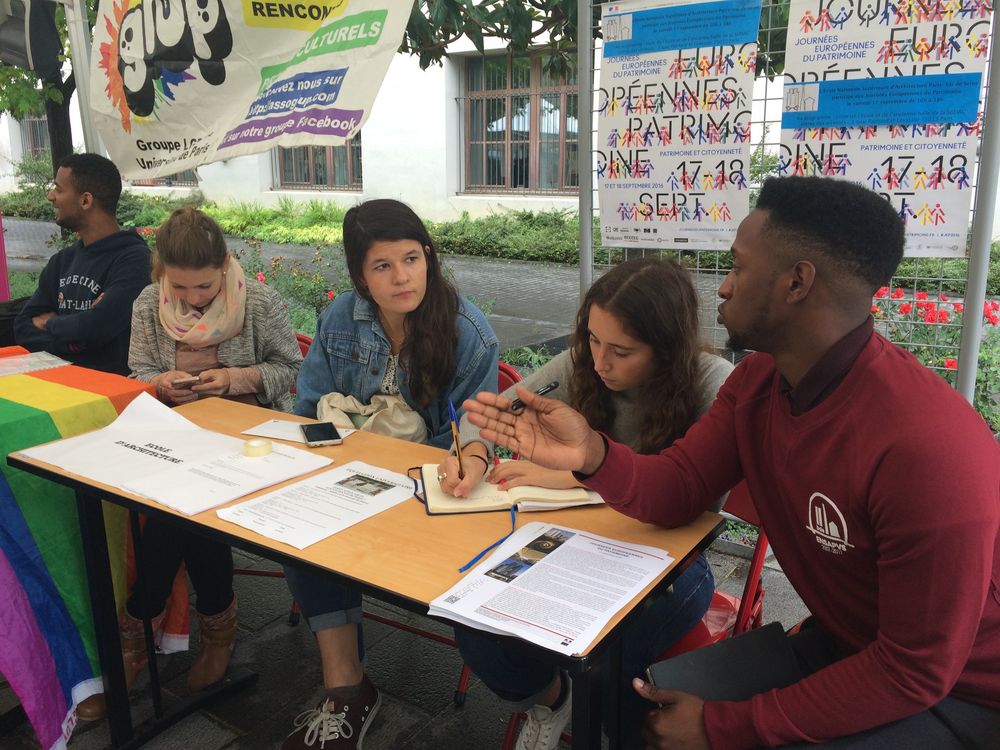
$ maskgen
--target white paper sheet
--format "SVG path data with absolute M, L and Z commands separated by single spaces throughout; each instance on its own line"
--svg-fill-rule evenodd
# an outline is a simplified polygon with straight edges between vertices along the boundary
M 249 501 L 216 511 L 219 517 L 278 541 L 302 549 L 413 497 L 413 483 L 407 476 L 355 461 L 319 474 Z
M 305 443 L 300 427 L 303 423 L 280 419 L 272 419 L 245 430 L 241 434 L 278 439 L 292 442 Z M 337 429 L 343 439 L 356 431 L 338 426 Z
M 428 614 L 444 617 L 482 630 L 515 636 L 567 655 L 581 653 L 593 642 L 612 617 L 674 561 L 664 550 L 622 542 L 581 531 L 532 522 L 519 529 L 492 554 L 454 586 L 431 603 Z
M 13 374 L 21 374 L 64 366 L 72 363 L 46 352 L 33 352 L 28 354 L 5 357 L 0 357 L 0 377 Z
M 193 515 L 263 488 L 329 465 L 333 461 L 324 456 L 276 443 L 268 456 L 248 457 L 242 455 L 242 439 L 202 429 L 144 392 L 133 400 L 112 424 L 100 430 L 24 450 L 25 455 L 97 481 L 138 494 L 189 515 Z

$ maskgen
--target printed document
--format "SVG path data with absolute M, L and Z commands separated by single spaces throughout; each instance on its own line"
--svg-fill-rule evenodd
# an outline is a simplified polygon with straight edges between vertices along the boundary
M 475 628 L 518 637 L 560 653 L 572 655 L 584 652 L 614 616 L 674 561 L 663 549 L 627 543 L 583 532 L 533 521 L 516 531 L 489 557 L 454 586 L 431 603 L 428 614 L 447 618 Z
M 337 468 L 329 470 L 248 501 L 216 511 L 219 517 L 267 537 L 302 549 L 413 497 L 413 482 L 409 477 L 358 461 L 354 461 Z
M 327 457 L 278 443 L 273 444 L 272 452 L 265 456 L 249 457 L 242 454 L 243 440 L 201 428 L 144 392 L 136 397 L 114 422 L 102 429 L 28 449 L 22 452 L 26 456 L 58 466 L 65 470 L 148 498 L 186 514 L 191 515 L 219 506 L 250 493 L 329 465 L 332 461 Z

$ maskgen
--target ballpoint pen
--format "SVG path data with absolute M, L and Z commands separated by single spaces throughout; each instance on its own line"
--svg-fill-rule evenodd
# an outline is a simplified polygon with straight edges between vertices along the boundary
M 456 456 L 459 468 L 458 472 L 459 480 L 464 479 L 465 474 L 460 442 L 457 415 L 453 403 L 449 398 L 448 403 L 451 426 Z
M 559 385 L 559 381 L 553 381 L 542 386 L 534 392 L 538 395 L 544 395 L 556 389 Z M 515 398 L 510 404 L 509 410 L 516 413 L 524 408 L 523 402 L 519 399 Z

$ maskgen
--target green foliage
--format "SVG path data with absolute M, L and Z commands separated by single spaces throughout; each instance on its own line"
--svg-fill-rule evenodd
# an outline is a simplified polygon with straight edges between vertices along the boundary
M 227 234 L 263 242 L 331 247 L 339 245 L 342 240 L 342 222 L 346 209 L 327 202 L 312 200 L 305 204 L 297 203 L 286 197 L 280 200 L 277 208 L 266 207 L 253 203 L 239 203 L 222 205 L 210 204 L 204 207 L 205 211 L 216 220 Z
M 517 211 L 473 219 L 466 213 L 458 221 L 435 223 L 430 228 L 439 250 L 444 253 L 523 260 L 541 260 L 571 264 L 579 261 L 579 224 L 575 213 L 564 210 L 550 210 L 539 212 Z
M 54 210 L 46 198 L 52 183 L 52 169 L 51 158 L 48 152 L 43 152 L 39 157 L 27 156 L 15 165 L 14 171 L 18 186 L 15 191 L 0 195 L 0 212 L 6 215 L 50 221 L 54 220 Z
M 720 534 L 719 538 L 732 542 L 750 547 L 755 546 L 758 538 L 758 527 L 738 520 L 727 519 L 726 525 L 726 529 Z
M 14 271 L 9 273 L 9 279 L 11 299 L 33 295 L 38 285 L 39 272 L 32 272 Z
M 507 349 L 501 353 L 501 360 L 514 367 L 523 377 L 544 365 L 555 356 L 543 345 L 536 348 L 525 346 Z
M 204 199 L 199 191 L 195 191 L 190 194 L 178 196 L 172 196 L 150 195 L 126 190 L 122 193 L 117 212 L 118 221 L 124 227 L 159 227 L 175 209 L 189 206 L 197 208 L 203 207 Z

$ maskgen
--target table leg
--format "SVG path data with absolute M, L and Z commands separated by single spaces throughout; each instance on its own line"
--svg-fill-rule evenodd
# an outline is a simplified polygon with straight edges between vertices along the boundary
M 600 666 L 592 665 L 589 669 L 571 675 L 573 687 L 572 700 L 572 728 L 573 746 L 575 750 L 600 749 L 602 745 L 601 720 L 601 683 Z
M 84 562 L 86 567 L 98 651 L 103 677 L 112 747 L 121 747 L 133 739 L 133 729 L 121 655 L 121 647 L 102 503 L 96 494 L 76 491 L 77 507 L 80 522 Z
M 611 684 L 604 694 L 609 697 L 611 702 L 606 712 L 607 718 L 607 731 L 609 739 L 609 750 L 617 750 L 622 747 L 622 723 L 621 718 L 622 692 L 623 688 L 618 677 L 623 674 L 622 667 L 622 653 L 623 647 L 622 638 L 615 638 L 614 643 L 610 646 L 608 656 L 608 669 L 603 678 Z
M 151 611 L 148 600 L 148 589 L 145 579 L 145 566 L 139 515 L 136 510 L 128 510 L 135 564 L 136 575 L 134 588 L 144 612 Z M 163 718 L 162 695 L 157 665 L 155 640 L 150 617 L 143 616 L 143 625 L 145 645 L 147 656 L 154 715 L 158 719 Z

